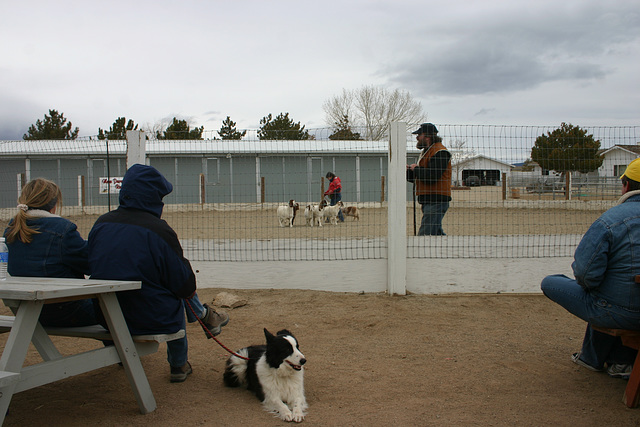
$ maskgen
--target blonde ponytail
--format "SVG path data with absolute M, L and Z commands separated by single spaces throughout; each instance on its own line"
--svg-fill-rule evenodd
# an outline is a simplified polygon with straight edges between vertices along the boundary
M 62 197 L 60 189 L 53 181 L 41 178 L 37 178 L 28 182 L 23 188 L 20 196 L 18 199 L 18 212 L 14 217 L 10 224 L 6 237 L 6 242 L 11 243 L 18 239 L 24 243 L 31 243 L 33 234 L 39 234 L 38 228 L 27 226 L 28 209 L 40 209 L 49 211 L 57 205 L 61 206 L 62 202 Z

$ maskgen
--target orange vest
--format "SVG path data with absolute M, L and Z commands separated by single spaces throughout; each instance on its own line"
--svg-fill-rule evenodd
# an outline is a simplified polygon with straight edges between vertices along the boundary
M 446 169 L 439 180 L 435 183 L 426 183 L 417 179 L 415 180 L 416 190 L 416 195 L 422 195 L 437 194 L 451 197 L 451 183 L 452 169 L 451 162 L 449 162 Z M 427 167 L 430 160 L 436 153 L 442 150 L 447 150 L 441 142 L 435 142 L 428 149 L 421 154 L 417 164 L 421 167 Z

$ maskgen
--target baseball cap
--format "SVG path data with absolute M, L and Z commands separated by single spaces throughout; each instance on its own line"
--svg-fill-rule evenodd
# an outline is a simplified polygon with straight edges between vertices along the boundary
M 634 181 L 640 182 L 640 158 L 636 158 L 636 159 L 631 162 L 630 162 L 622 176 L 626 176 L 628 178 Z
M 420 128 L 413 132 L 411 133 L 414 134 L 420 134 L 424 133 L 428 135 L 436 135 L 438 132 L 436 126 L 431 123 L 424 123 L 420 125 Z

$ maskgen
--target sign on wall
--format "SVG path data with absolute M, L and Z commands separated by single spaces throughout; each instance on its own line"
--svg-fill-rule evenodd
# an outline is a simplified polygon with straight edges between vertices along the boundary
M 99 177 L 99 194 L 112 194 L 119 193 L 122 183 L 123 177 L 111 177 L 110 179 L 107 177 Z

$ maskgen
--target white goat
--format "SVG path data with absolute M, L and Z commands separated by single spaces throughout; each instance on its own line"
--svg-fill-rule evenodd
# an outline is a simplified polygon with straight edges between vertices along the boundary
M 296 213 L 299 208 L 299 204 L 294 201 L 296 200 L 290 200 L 288 205 L 279 206 L 277 209 L 277 215 L 280 227 L 285 227 L 283 226 L 287 225 L 292 228 Z
M 337 204 L 333 206 L 327 206 L 327 202 L 323 200 L 320 205 L 324 205 L 325 206 L 321 209 L 323 218 L 328 220 L 332 225 L 337 225 L 338 221 L 338 215 L 339 211 L 343 205 L 343 204 L 340 200 Z
M 322 222 L 322 215 L 319 206 L 308 205 L 305 209 L 305 215 L 306 225 L 313 227 L 317 223 L 318 226 L 321 227 L 323 226 Z

